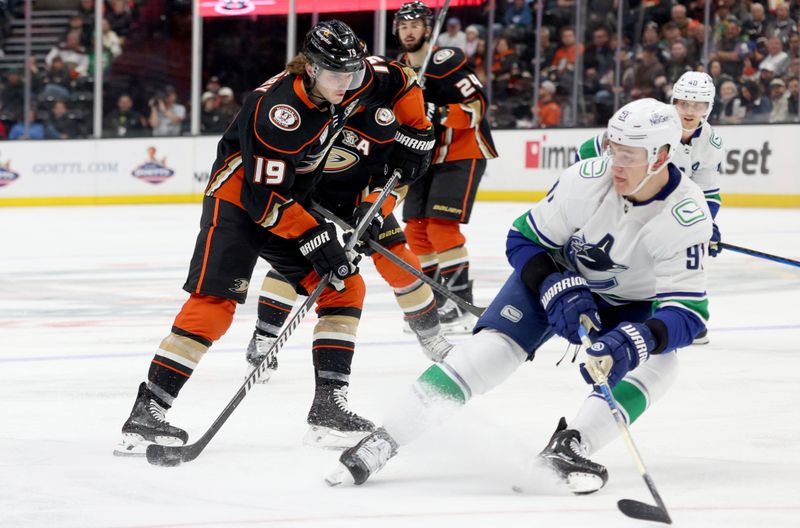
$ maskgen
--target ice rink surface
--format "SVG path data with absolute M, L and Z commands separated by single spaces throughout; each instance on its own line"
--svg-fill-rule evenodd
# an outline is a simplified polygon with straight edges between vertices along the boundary
M 588 496 L 572 496 L 546 488 L 522 495 L 511 491 L 527 460 L 545 445 L 560 416 L 571 418 L 588 391 L 574 364 L 555 365 L 567 342 L 552 339 L 503 386 L 471 402 L 458 416 L 401 451 L 384 470 L 362 487 L 327 488 L 322 477 L 334 466 L 338 453 L 302 447 L 306 413 L 314 392 L 310 345 L 314 316 L 309 316 L 280 354 L 280 370 L 268 384 L 254 388 L 198 460 L 173 469 L 151 466 L 143 459 L 113 457 L 111 453 L 154 352 L 187 295 L 181 290 L 198 227 L 200 205 L 183 205 L 0 209 L 0 526 L 62 528 L 268 527 L 621 527 L 649 525 L 626 518 L 614 506 L 619 498 L 652 501 L 621 440 L 594 456 L 608 467 L 611 480 L 601 492 Z M 634 425 L 633 435 L 677 527 L 797 527 L 800 520 L 800 269 L 728 252 L 708 261 L 711 345 L 681 350 L 681 374 L 670 392 Z M 362 265 L 369 289 L 352 374 L 351 407 L 378 422 L 385 407 L 429 365 L 412 336 L 402 333 L 400 311 L 371 264 Z M 209 351 L 168 417 L 189 432 L 191 441 L 203 433 L 240 386 L 245 370 L 243 352 L 253 328 L 258 287 L 266 269 L 261 263 L 254 274 L 248 303 L 240 307 L 230 331 Z M 505 232 L 527 204 L 479 203 L 467 230 L 478 304 L 486 305 L 510 271 L 504 257 Z M 800 258 L 800 210 L 723 209 L 718 219 L 727 242 L 796 259 Z

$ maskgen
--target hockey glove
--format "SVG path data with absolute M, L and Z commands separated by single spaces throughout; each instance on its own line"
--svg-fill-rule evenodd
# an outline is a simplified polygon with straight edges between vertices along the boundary
M 623 322 L 613 330 L 595 340 L 591 347 L 586 350 L 588 356 L 586 363 L 580 364 L 580 372 L 587 383 L 594 384 L 607 380 L 608 384 L 613 387 L 630 371 L 649 358 L 650 352 L 656 349 L 657 343 L 649 327 L 642 323 Z
M 403 184 L 410 184 L 422 177 L 427 171 L 431 163 L 435 141 L 432 128 L 425 130 L 416 129 L 407 125 L 401 125 L 395 133 L 395 147 L 389 160 L 388 167 L 390 174 L 395 168 L 400 170 Z
M 709 256 L 714 257 L 718 255 L 722 252 L 721 239 L 721 234 L 719 229 L 716 223 L 713 223 L 712 232 L 712 236 L 709 243 L 708 252 Z
M 555 273 L 548 274 L 539 286 L 540 301 L 546 312 L 549 323 L 555 333 L 574 344 L 581 344 L 578 329 L 580 325 L 580 314 L 588 315 L 596 331 L 601 328 L 597 305 L 584 278 L 573 272 Z
M 375 252 L 370 247 L 368 243 L 370 239 L 377 242 L 382 229 L 384 220 L 380 210 L 378 210 L 354 247 L 354 250 L 362 255 L 371 256 Z M 353 225 L 358 226 L 372 205 L 371 202 L 364 201 L 355 208 L 353 215 Z M 345 234 L 344 238 L 346 244 L 353 232 Z
M 315 272 L 321 277 L 326 276 L 328 272 L 333 272 L 333 279 L 330 285 L 339 292 L 345 288 L 342 280 L 358 272 L 358 267 L 351 263 L 337 237 L 335 227 L 331 224 L 326 222 L 310 229 L 297 238 L 300 252 L 310 262 Z
M 437 107 L 434 103 L 427 102 L 429 103 L 425 103 L 426 116 L 428 120 L 435 125 L 438 124 L 443 124 L 447 118 L 448 112 L 448 106 Z

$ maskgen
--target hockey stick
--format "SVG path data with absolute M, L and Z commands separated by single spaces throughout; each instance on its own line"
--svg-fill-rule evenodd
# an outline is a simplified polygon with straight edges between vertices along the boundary
M 724 249 L 772 261 L 796 267 L 800 267 L 800 261 L 795 260 L 766 253 L 755 250 L 742 247 L 722 242 L 719 246 Z
M 208 429 L 195 443 L 181 446 L 171 446 L 156 444 L 152 444 L 147 447 L 146 454 L 149 463 L 162 466 L 176 466 L 184 462 L 189 462 L 197 458 L 235 410 L 250 390 L 263 375 L 271 358 L 280 350 L 333 278 L 330 271 L 318 284 L 291 320 L 264 357 L 263 356 L 230 401 Z M 345 246 L 345 253 L 352 251 L 360 236 L 364 232 L 371 222 L 373 217 L 396 185 L 400 178 L 400 170 L 395 170 L 393 174 L 359 224 L 355 228 L 354 235 Z
M 372 239 L 368 239 L 367 243 L 374 251 L 382 255 L 399 267 L 426 283 L 435 291 L 451 300 L 466 311 L 478 317 L 482 315 L 486 308 L 476 306 L 466 301 L 438 282 L 432 279 L 396 255 L 376 241 Z M 315 204 L 312 209 L 320 214 L 328 220 L 337 225 L 342 229 L 346 231 L 353 230 L 350 225 L 319 204 Z
M 637 519 L 671 524 L 672 522 L 665 505 L 658 492 L 652 479 L 649 475 L 639 452 L 633 441 L 630 431 L 612 395 L 607 379 L 595 380 L 617 424 L 628 449 L 656 504 L 655 506 L 639 501 L 628 499 L 619 500 L 617 504 L 621 512 L 629 517 Z M 581 324 L 578 329 L 579 336 L 585 349 L 591 348 L 592 342 L 588 334 L 593 325 L 586 315 L 582 314 L 580 318 Z
M 421 66 L 417 73 L 418 81 L 419 86 L 424 89 L 425 83 L 425 73 L 432 55 L 434 47 L 439 35 L 445 19 L 448 8 L 449 8 L 450 0 L 446 0 L 438 15 L 428 45 L 428 50 Z

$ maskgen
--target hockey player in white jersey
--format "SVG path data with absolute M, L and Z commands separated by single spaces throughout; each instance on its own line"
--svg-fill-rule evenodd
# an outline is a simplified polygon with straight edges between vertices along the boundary
M 578 345 L 579 316 L 587 314 L 596 329 L 587 363 L 606 366 L 612 392 L 628 422 L 632 423 L 673 383 L 677 366 L 676 350 L 690 344 L 709 318 L 703 259 L 712 229 L 711 215 L 700 188 L 669 161 L 681 138 L 681 126 L 676 107 L 645 98 L 623 106 L 611 119 L 607 128 L 608 148 L 604 156 L 582 161 L 565 170 L 545 198 L 516 220 L 507 237 L 507 258 L 515 270 L 477 323 L 472 338 L 456 345 L 443 362 L 432 366 L 421 375 L 405 397 L 397 399 L 381 427 L 341 455 L 337 469 L 328 478 L 329 484 L 351 481 L 361 485 L 405 444 L 477 395 L 482 394 L 502 383 L 555 333 Z M 567 429 L 564 418 L 537 461 L 555 472 L 574 493 L 590 493 L 604 486 L 608 471 L 588 457 L 616 437 L 618 430 L 601 395 L 592 391 Z M 589 384 L 595 383 L 584 363 L 579 371 Z
M 715 220 L 721 205 L 719 179 L 724 152 L 722 141 L 708 122 L 715 97 L 715 86 L 711 77 L 707 73 L 690 71 L 683 74 L 673 86 L 671 101 L 676 107 L 681 120 L 682 134 L 680 143 L 676 148 L 672 161 L 677 167 L 701 188 L 713 219 Z M 576 156 L 578 161 L 601 155 L 607 141 L 605 131 L 583 143 L 578 149 Z M 720 229 L 714 220 L 712 234 L 708 247 L 708 255 L 715 258 L 722 250 Z M 707 344 L 709 340 L 705 328 L 695 340 L 694 344 Z

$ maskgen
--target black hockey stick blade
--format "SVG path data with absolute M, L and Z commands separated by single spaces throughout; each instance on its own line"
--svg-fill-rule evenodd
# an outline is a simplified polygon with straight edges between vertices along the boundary
M 637 519 L 668 524 L 672 524 L 672 521 L 667 511 L 661 507 L 634 500 L 626 499 L 620 499 L 617 504 L 620 511 L 626 516 Z

